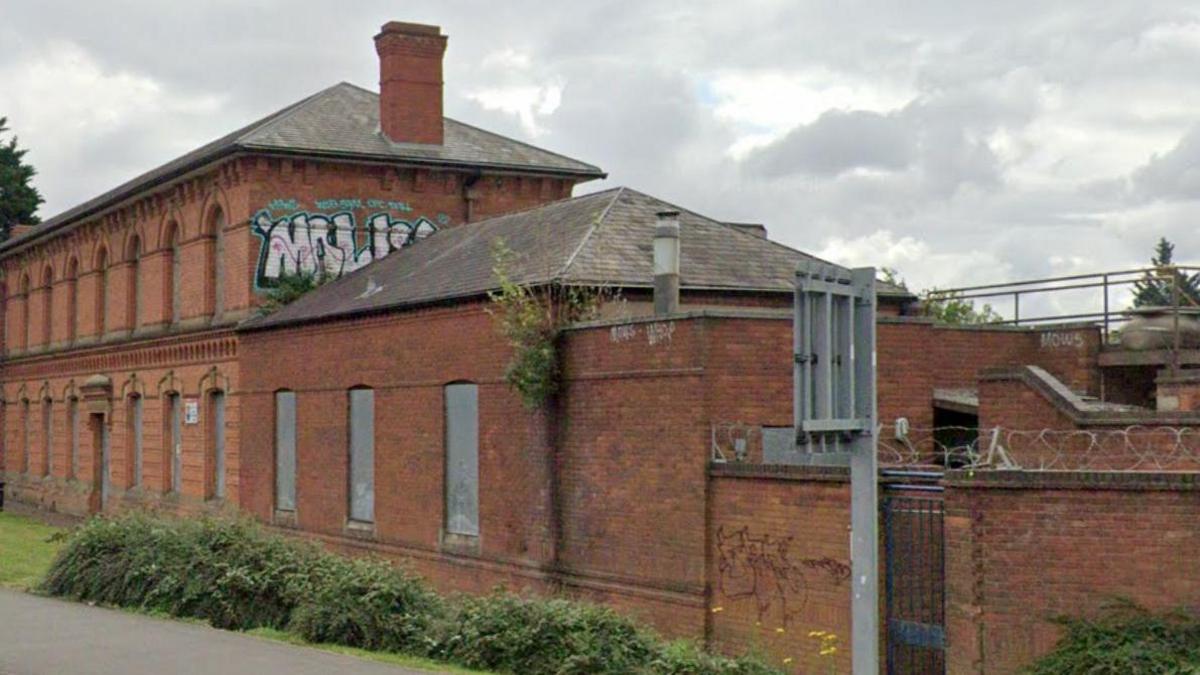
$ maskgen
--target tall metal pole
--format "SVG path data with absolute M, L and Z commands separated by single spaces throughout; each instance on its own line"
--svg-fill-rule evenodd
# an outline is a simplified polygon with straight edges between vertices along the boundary
M 877 450 L 876 357 L 875 345 L 876 319 L 875 268 L 864 268 L 852 270 L 853 285 L 862 292 L 854 305 L 855 325 L 858 329 L 854 338 L 856 378 L 856 412 L 869 422 L 864 432 L 856 435 L 850 445 L 851 505 L 852 671 L 854 675 L 879 675 L 880 628 L 879 593 Z

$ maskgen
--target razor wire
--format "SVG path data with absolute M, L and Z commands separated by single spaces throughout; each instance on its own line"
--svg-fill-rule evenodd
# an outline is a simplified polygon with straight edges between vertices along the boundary
M 1127 472 L 1200 471 L 1200 427 L 1133 426 L 1098 429 L 1014 429 L 1002 427 L 915 427 L 901 419 L 878 428 L 878 461 L 882 468 L 909 468 L 1046 471 L 1123 471 Z M 764 463 L 764 427 L 740 422 L 724 422 L 712 425 L 711 461 Z

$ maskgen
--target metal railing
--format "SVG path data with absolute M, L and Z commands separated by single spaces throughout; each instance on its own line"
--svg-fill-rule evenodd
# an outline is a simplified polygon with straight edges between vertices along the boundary
M 1011 301 L 1012 317 L 990 322 L 999 325 L 1039 325 L 1069 322 L 1096 322 L 1102 326 L 1105 343 L 1108 344 L 1114 325 L 1130 320 L 1129 307 L 1114 308 L 1113 291 L 1131 287 L 1141 281 L 1155 281 L 1164 290 L 1169 292 L 1170 301 L 1168 305 L 1176 311 L 1175 348 L 1179 349 L 1178 315 L 1180 309 L 1198 307 L 1196 300 L 1183 292 L 1179 280 L 1200 272 L 1200 267 L 1175 265 L 1045 278 L 1021 281 L 929 290 L 926 301 L 941 302 L 956 300 L 975 301 Z M 1022 298 L 1088 290 L 1095 289 L 1100 310 L 1096 311 L 1065 311 L 1021 316 Z

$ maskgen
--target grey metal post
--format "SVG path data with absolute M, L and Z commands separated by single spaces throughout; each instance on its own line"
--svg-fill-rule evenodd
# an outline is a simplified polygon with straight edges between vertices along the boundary
M 878 498 L 877 491 L 876 316 L 875 269 L 863 268 L 851 271 L 816 262 L 801 264 L 797 270 L 794 327 L 794 410 L 797 443 L 806 451 L 810 463 L 849 465 L 851 477 L 851 569 L 852 667 L 854 675 L 879 675 Z
M 876 367 L 876 304 L 874 268 L 852 270 L 853 284 L 860 295 L 854 304 L 855 326 L 856 409 L 858 414 L 868 421 L 865 431 L 853 437 L 850 456 L 851 487 L 852 655 L 852 670 L 855 675 L 879 675 L 879 632 L 878 533 Z

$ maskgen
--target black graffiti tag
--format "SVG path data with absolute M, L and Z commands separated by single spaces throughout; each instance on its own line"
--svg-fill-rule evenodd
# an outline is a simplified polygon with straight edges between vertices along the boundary
M 758 621 L 765 621 L 777 607 L 781 626 L 787 626 L 790 621 L 802 614 L 808 599 L 808 580 L 806 573 L 824 574 L 836 587 L 850 580 L 851 572 L 847 564 L 827 557 L 790 559 L 793 537 L 776 538 L 769 534 L 751 535 L 748 526 L 729 531 L 721 525 L 716 534 L 718 554 L 718 584 L 721 595 L 729 601 L 754 599 Z

